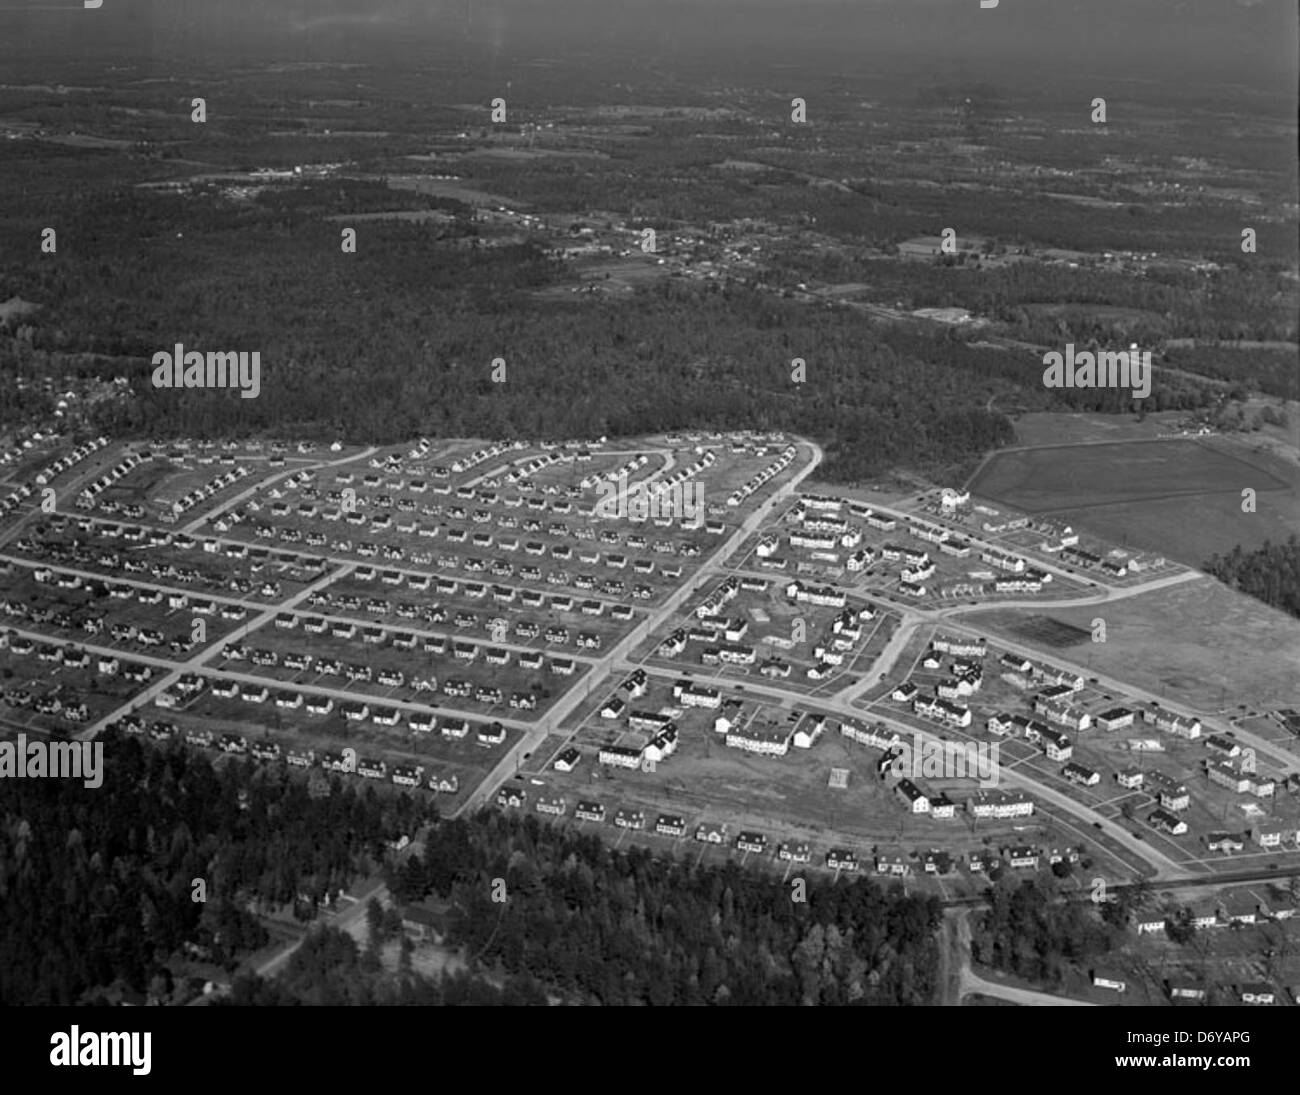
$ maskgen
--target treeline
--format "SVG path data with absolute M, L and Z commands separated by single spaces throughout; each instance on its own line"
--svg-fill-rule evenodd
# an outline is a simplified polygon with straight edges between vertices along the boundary
M 1296 317 L 1286 305 L 1295 297 L 1284 276 L 1267 268 L 1224 269 L 1209 275 L 1170 269 L 1153 271 L 1145 278 L 1084 265 L 1076 269 L 1035 259 L 981 269 L 964 262 L 884 259 L 849 247 L 792 250 L 783 260 L 785 282 L 864 283 L 870 300 L 901 301 L 906 308 L 960 307 L 1000 323 L 999 333 L 1021 340 L 1054 347 L 1095 338 L 1121 350 L 1134 340 L 1144 349 L 1157 349 L 1170 337 L 1290 340 L 1296 338 Z M 1233 375 L 1217 371 L 1225 368 L 1224 353 L 1203 352 L 1205 367 L 1187 366 L 1191 371 L 1249 382 L 1272 395 L 1295 392 L 1295 355 L 1271 362 L 1266 355 L 1234 352 L 1227 360 L 1236 366 Z M 1027 236 L 995 237 L 988 232 L 993 247 L 1008 247 Z M 918 234 L 937 235 L 932 228 Z
M 1243 399 L 1252 389 L 1283 399 L 1295 400 L 1300 397 L 1300 354 L 1296 350 L 1266 347 L 1199 346 L 1173 349 L 1166 354 L 1167 363 L 1172 367 L 1229 382 L 1231 399 Z
M 70 1004 L 94 998 L 114 985 L 142 992 L 170 979 L 169 962 L 188 953 L 233 969 L 239 957 L 267 942 L 266 931 L 252 913 L 292 905 L 299 919 L 312 919 L 319 903 L 382 861 L 385 841 L 420 826 L 428 808 L 407 797 L 382 797 L 331 781 L 328 796 L 311 794 L 303 781 L 247 763 L 216 767 L 207 756 L 184 749 L 152 749 L 131 738 L 105 736 L 103 785 L 93 790 L 67 779 L 0 780 L 0 971 L 0 1004 Z M 206 901 L 196 901 L 195 879 L 203 879 Z
M 1099 920 L 1088 902 L 1064 899 L 1051 875 L 1040 874 L 1015 884 L 1009 877 L 986 891 L 991 907 L 980 916 L 971 918 L 971 960 L 993 969 L 1049 985 L 1057 985 L 1071 966 L 1109 951 L 1114 933 L 1122 931 L 1130 912 L 1130 899 L 1121 895 L 1121 901 L 1103 906 L 1105 921 Z
M 390 872 L 389 887 L 401 902 L 433 895 L 451 907 L 447 943 L 459 946 L 472 961 L 514 976 L 529 975 L 566 1000 L 583 1003 L 672 1005 L 713 1004 L 760 1005 L 824 1004 L 909 1005 L 930 1003 L 936 990 L 938 903 L 934 897 L 906 896 L 900 888 L 883 889 L 866 879 L 829 881 L 810 874 L 804 879 L 806 902 L 793 900 L 792 882 L 730 865 L 693 867 L 639 848 L 617 852 L 597 837 L 539 823 L 536 818 L 485 811 L 472 818 L 440 822 L 428 838 L 424 856 Z
M 1300 617 L 1300 538 L 1293 532 L 1284 543 L 1277 544 L 1267 541 L 1257 549 L 1244 551 L 1240 544 L 1224 555 L 1215 555 L 1203 565 L 1204 570 L 1230 587 L 1294 616 Z
M 472 210 L 462 202 L 410 189 L 390 187 L 382 181 L 350 178 L 296 179 L 290 183 L 272 182 L 253 198 L 258 207 L 281 216 L 340 216 L 348 214 L 399 211 L 439 211 L 467 220 L 472 219 Z

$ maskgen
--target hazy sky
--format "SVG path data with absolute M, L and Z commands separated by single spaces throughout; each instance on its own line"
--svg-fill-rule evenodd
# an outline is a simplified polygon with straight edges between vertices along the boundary
M 1103 74 L 1149 72 L 1188 79 L 1294 80 L 1299 46 L 1296 0 L 1001 0 L 997 9 L 981 11 L 978 0 L 105 0 L 98 11 L 79 10 L 78 0 L 0 0 L 0 56 L 43 54 L 88 57 L 125 48 L 158 58 L 237 51 L 287 50 L 337 59 L 350 53 L 367 62 L 387 54 L 400 61 L 418 60 L 421 51 L 470 40 L 495 53 L 638 48 L 659 57 L 744 59 L 805 64 L 820 55 L 840 65 L 857 57 L 888 68 L 934 69 L 957 60 L 989 67 L 991 75 L 1009 62 L 1035 68 Z

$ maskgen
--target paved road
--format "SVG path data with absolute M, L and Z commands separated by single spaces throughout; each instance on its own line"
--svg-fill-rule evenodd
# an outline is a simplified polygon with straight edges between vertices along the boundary
M 1199 572 L 1185 571 L 1132 586 L 1120 588 L 1108 587 L 1093 595 L 1065 600 L 1028 599 L 992 602 L 982 606 L 951 606 L 935 609 L 918 609 L 894 605 L 890 608 L 902 614 L 903 622 L 897 632 L 859 682 L 835 694 L 835 699 L 855 699 L 879 683 L 880 678 L 893 672 L 895 662 L 918 627 L 924 624 L 944 621 L 981 611 L 998 610 L 1006 608 L 1053 609 L 1099 605 L 1148 593 L 1201 578 Z M 1031 653 L 1037 660 L 1045 656 L 1041 650 Z M 1050 655 L 1052 662 L 1061 662 L 1054 652 Z M 1011 646 L 1000 638 L 997 645 Z
M 173 685 L 184 674 L 201 668 L 221 654 L 228 645 L 242 640 L 248 632 L 262 627 L 282 611 L 290 610 L 316 592 L 349 573 L 352 567 L 348 565 L 328 573 L 279 605 L 268 607 L 261 611 L 241 628 L 235 630 L 215 641 L 186 661 L 181 663 L 171 662 L 171 670 L 138 694 L 75 736 L 82 740 L 90 740 L 110 723 L 152 700 L 160 693 Z M 281 684 L 275 685 L 259 677 L 258 682 L 273 687 L 287 687 Z
M 1219 891 L 1232 886 L 1254 883 L 1267 883 L 1282 886 L 1283 882 L 1300 874 L 1300 866 L 1283 867 L 1275 865 L 1277 869 L 1252 869 L 1229 872 L 1213 873 L 1163 879 L 1157 882 L 1144 880 L 1138 883 L 1126 882 L 1107 882 L 1107 892 L 1114 894 L 1131 889 L 1138 885 L 1146 886 L 1150 895 L 1181 891 L 1211 890 Z M 988 901 L 986 894 L 972 894 L 967 896 L 947 898 L 942 901 L 945 906 L 956 908 L 964 907 L 971 908 L 987 905 Z M 1089 890 L 1083 889 L 1078 896 L 1078 900 L 1091 900 Z
M 484 584 L 494 584 L 520 591 L 528 587 L 497 577 L 486 571 L 476 577 L 466 572 L 451 573 L 441 568 L 425 567 L 418 569 L 401 565 L 395 561 L 373 557 L 369 559 L 354 559 L 349 556 L 323 554 L 312 549 L 302 550 L 298 544 L 260 543 L 256 540 L 240 539 L 205 531 L 196 535 L 220 545 L 230 545 L 247 549 L 260 548 L 264 550 L 292 554 L 301 559 L 312 560 L 323 566 L 351 564 L 357 567 L 370 566 L 381 572 L 391 571 L 406 576 L 453 579 L 462 584 L 478 581 Z M 618 598 L 604 594 L 597 590 L 565 590 L 566 595 L 599 601 L 610 606 L 622 603 Z M 151 580 L 110 577 L 98 572 L 79 571 L 98 580 L 118 580 L 168 591 L 168 587 Z M 29 558 L 14 556 L 0 556 L 30 567 L 47 565 L 55 569 L 72 569 L 63 564 L 44 564 Z M 64 514 L 79 520 L 88 519 L 100 524 L 121 526 L 132 522 L 115 521 L 95 516 Z M 222 600 L 236 600 L 219 594 L 197 593 L 192 588 L 181 591 Z M 393 591 L 402 589 L 380 584 L 379 589 Z M 437 544 L 440 550 L 451 546 L 444 541 Z M 125 550 L 148 551 L 147 547 L 141 546 Z M 544 561 L 543 557 L 536 557 L 535 563 Z
M 367 694 L 346 687 L 285 681 L 237 670 L 208 668 L 205 675 L 238 682 L 266 686 L 270 691 L 280 690 L 330 697 L 338 701 L 367 703 L 373 706 L 392 707 L 402 712 L 431 713 L 479 722 L 485 721 L 485 714 L 450 707 L 440 700 L 436 703 L 423 703 Z M 163 671 L 165 675 L 118 709 L 75 736 L 86 741 L 110 722 L 150 702 L 184 673 L 191 670 L 192 663 L 179 664 L 174 661 L 141 653 L 124 654 L 119 649 L 77 642 L 75 646 L 94 656 L 104 655 L 146 664 Z M 491 719 L 513 729 L 530 730 L 534 724 L 502 715 L 489 715 Z M 6 628 L 15 634 L 39 642 L 50 642 L 50 635 L 19 628 Z
M 487 800 L 518 765 L 522 756 L 538 746 L 550 730 L 590 695 L 592 686 L 663 621 L 672 617 L 702 578 L 709 577 L 715 568 L 706 564 L 690 583 L 682 586 L 638 624 L 621 642 L 598 659 L 576 655 L 574 659 L 591 665 L 590 675 L 576 683 L 539 723 L 497 717 L 502 724 L 523 731 L 523 736 L 461 807 L 465 811 Z M 289 599 L 270 606 L 204 593 L 215 601 L 240 603 L 257 612 L 253 618 L 184 662 L 146 655 L 126 654 L 112 647 L 75 641 L 75 645 L 94 655 L 105 654 L 131 658 L 165 671 L 163 675 L 125 703 L 76 734 L 87 741 L 113 721 L 151 702 L 185 674 L 206 666 L 229 645 L 268 624 L 277 614 L 294 609 L 317 591 L 349 575 L 359 564 L 326 556 L 314 556 L 333 569 Z M 481 716 L 445 707 L 371 696 L 342 688 L 286 682 L 225 668 L 218 673 L 221 677 L 339 699 L 376 702 L 402 710 L 426 712 L 433 706 L 441 713 L 472 718 Z M 772 508 L 788 497 L 823 460 L 823 450 L 812 442 L 802 442 L 810 451 L 810 461 L 747 518 L 740 528 L 711 555 L 710 564 L 725 558 L 765 521 Z M 226 509 L 305 467 L 331 467 L 364 459 L 378 450 L 371 449 L 334 461 L 301 462 L 273 476 L 262 478 L 222 505 Z M 195 591 L 147 580 L 123 578 L 125 585 L 190 594 Z M 105 576 L 96 572 L 60 565 L 55 569 L 102 581 Z M 178 530 L 193 535 L 211 515 L 206 514 Z M 15 632 L 40 641 L 50 641 L 50 635 L 14 628 Z M 7 557 L 17 564 L 31 567 L 38 564 L 20 557 Z M 244 544 L 238 540 L 217 536 L 217 542 Z M 85 515 L 69 512 L 64 515 L 78 520 Z M 671 450 L 654 450 L 666 453 L 671 467 Z M 105 518 L 91 517 L 99 523 L 110 523 Z
M 1110 838 L 1152 869 L 1154 880 L 1173 878 L 1185 873 L 1186 867 L 1176 862 L 1146 842 L 1135 837 L 1128 828 L 1104 817 L 1085 804 L 1013 768 L 999 767 L 999 788 L 1021 789 L 1082 823 L 1077 832 L 1080 837 L 1098 845 L 1109 856 L 1115 851 L 1096 840 L 1098 832 Z M 943 743 L 950 736 L 958 735 L 959 731 L 949 730 L 943 734 L 902 722 L 888 715 L 872 711 L 871 716 L 900 734 L 908 742 L 918 736 L 923 742 Z M 831 712 L 845 719 L 863 719 L 864 711 L 847 702 L 828 699 L 800 700 L 796 702 Z M 737 687 L 747 695 L 758 695 L 788 705 L 792 698 L 790 693 L 775 686 L 747 681 Z M 677 670 L 646 665 L 645 670 L 652 676 L 676 679 L 681 675 Z
M 584 701 L 656 629 L 676 616 L 685 601 L 701 588 L 738 571 L 723 565 L 824 460 L 821 448 L 807 441 L 798 443 L 811 451 L 808 462 L 754 511 L 703 563 L 696 574 L 647 615 L 618 643 L 599 658 L 581 658 L 591 666 L 585 678 L 577 681 L 537 723 L 501 718 L 502 723 L 522 731 L 522 736 L 503 756 L 484 781 L 466 799 L 458 812 L 469 812 L 488 800 L 529 754 Z M 971 631 L 959 618 L 973 610 L 965 605 L 925 610 L 894 606 L 904 620 L 862 681 L 826 699 L 799 697 L 778 687 L 746 682 L 745 690 L 787 705 L 792 701 L 812 702 L 846 718 L 862 715 L 851 701 L 889 672 L 919 626 L 940 620 L 956 631 Z M 145 657 L 137 659 L 167 670 L 163 678 L 77 736 L 89 738 L 110 722 L 156 697 L 185 673 L 210 663 L 230 642 L 240 639 L 349 573 L 359 564 L 323 558 L 333 569 L 288 600 L 272 606 L 252 606 L 258 613 L 252 620 L 183 663 Z M 1152 868 L 1157 879 L 1176 876 L 1179 865 L 1120 825 L 1107 820 L 1074 799 L 1015 770 L 1001 770 L 1003 784 L 1020 787 L 1090 827 L 1099 822 L 1101 831 Z M 998 603 L 995 607 L 1058 607 L 1101 604 L 1196 579 L 1196 572 L 1182 572 L 1124 588 L 1105 587 L 1087 595 L 1065 601 L 1028 600 Z M 428 711 L 431 705 L 366 696 L 345 688 L 274 681 L 233 670 L 221 670 L 222 676 L 346 700 L 364 699 L 404 710 Z M 1261 755 L 1294 760 L 1276 746 L 1237 729 L 1237 739 L 1256 747 Z M 919 734 L 923 740 L 943 741 L 941 735 L 885 717 L 881 720 L 905 735 Z M 300 469 L 294 468 L 249 487 L 242 498 Z M 1035 658 L 1043 656 L 1038 650 L 999 640 L 1000 644 Z M 372 450 L 316 466 L 331 466 L 361 460 L 376 450 Z M 872 508 L 902 518 L 904 511 L 874 504 Z M 677 677 L 676 671 L 645 667 L 655 675 Z M 1107 680 L 1108 687 L 1132 694 L 1132 687 Z M 112 649 L 78 644 L 93 654 Z M 1054 662 L 1088 673 L 1053 655 Z M 132 583 L 166 589 L 150 582 Z M 40 640 L 47 636 L 25 632 Z
M 484 462 L 487 466 L 478 474 L 458 484 L 458 486 L 477 486 L 490 477 L 491 473 L 503 467 L 512 468 L 537 458 L 536 451 L 528 451 L 516 457 L 506 459 L 504 465 L 495 461 L 506 455 Z M 594 456 L 636 456 L 648 452 L 658 453 L 667 457 L 667 465 L 656 474 L 661 474 L 671 468 L 674 462 L 672 449 L 656 446 L 648 446 L 644 449 L 624 450 L 601 447 L 590 449 Z M 560 463 L 548 465 L 542 472 L 550 472 L 567 468 L 575 472 L 579 470 L 576 462 L 567 465 Z
M 1269 757 L 1284 775 L 1300 770 L 1300 757 L 1286 748 L 1284 743 L 1273 742 L 1217 716 L 1179 703 L 1175 703 L 1131 683 L 1102 675 L 1086 666 L 1082 666 L 1063 658 L 1059 652 L 1053 651 L 1045 658 L 1054 664 L 1071 670 L 1086 678 L 1096 678 L 1100 686 L 1133 699 L 1158 704 L 1168 711 L 1185 716 L 1195 716 L 1202 721 L 1203 735 L 1211 733 L 1230 734 L 1241 744 L 1255 749 L 1259 758 Z M 997 645 L 1036 660 L 1044 660 L 1045 656 L 1042 651 L 999 636 Z M 958 621 L 950 621 L 945 625 L 952 630 L 972 635 L 979 634 L 978 630 Z M 966 613 L 979 610 L 966 608 Z
M 506 754 L 498 764 L 460 806 L 455 815 L 467 814 L 490 800 L 500 786 L 518 770 L 524 755 L 532 752 L 544 741 L 552 727 L 559 727 L 567 716 L 588 698 L 594 684 L 598 684 L 620 664 L 626 662 L 631 652 L 660 625 L 675 616 L 682 604 L 700 585 L 720 576 L 722 564 L 768 517 L 772 509 L 792 494 L 823 460 L 824 453 L 820 446 L 806 440 L 802 444 L 810 450 L 809 462 L 747 517 L 732 535 L 712 553 L 689 582 L 685 582 L 661 605 L 654 609 L 622 640 L 597 661 L 584 682 L 580 682 L 562 697 L 535 728 L 529 731 Z
M 343 908 L 322 918 L 318 923 L 322 926 L 348 931 L 366 916 L 366 908 L 371 898 L 377 898 L 382 904 L 389 894 L 381 878 L 372 878 L 363 883 L 359 891 L 353 895 L 355 901 Z M 253 972 L 264 978 L 273 977 L 285 967 L 293 953 L 300 947 L 307 933 L 300 937 L 260 963 Z
M 872 501 L 869 506 L 873 511 L 891 516 L 900 522 L 900 527 L 904 529 L 909 526 L 909 521 L 919 516 L 906 510 Z M 990 548 L 1001 551 L 1007 550 L 980 536 L 971 529 L 962 529 L 959 534 L 961 539 L 966 540 L 975 551 Z M 1077 574 L 1071 574 L 1067 569 L 1048 560 L 1037 558 L 1034 563 L 1038 567 L 1068 581 L 1075 582 L 1082 580 Z
M 64 563 L 44 562 L 31 558 L 0 553 L 0 561 L 8 562 L 31 570 L 48 569 L 54 572 L 80 576 L 83 580 L 131 586 L 136 589 L 157 590 L 165 595 L 176 593 L 183 594 L 190 599 L 211 600 L 217 604 L 239 604 L 251 609 L 259 610 L 267 606 L 262 602 L 252 601 L 238 597 L 188 586 L 161 583 L 147 576 L 142 578 L 126 574 L 107 574 Z
M 216 509 L 208 511 L 176 530 L 192 535 L 207 522 L 214 511 L 227 511 L 262 490 L 280 480 L 296 474 L 304 470 L 319 470 L 343 465 L 368 458 L 379 450 L 374 447 L 369 447 L 362 452 L 330 461 L 304 461 L 298 462 L 273 475 L 257 479 L 249 486 L 230 498 L 220 503 Z

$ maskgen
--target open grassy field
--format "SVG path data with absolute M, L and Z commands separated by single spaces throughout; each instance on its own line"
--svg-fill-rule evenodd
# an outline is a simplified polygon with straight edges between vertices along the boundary
M 438 197 L 454 199 L 473 206 L 510 204 L 512 208 L 520 209 L 528 207 L 528 203 L 478 189 L 454 179 L 442 179 L 421 175 L 392 175 L 386 179 L 389 188 L 396 190 L 409 190 Z
M 1251 709 L 1295 705 L 1300 696 L 1300 622 L 1242 595 L 1235 594 L 1213 579 L 1205 578 L 1106 605 L 1053 610 L 1053 617 L 1084 629 L 1099 615 L 1107 623 L 1107 642 L 1090 644 L 1088 666 L 1093 670 L 1203 710 L 1235 711 L 1242 703 Z M 1018 635 L 1025 615 L 1019 611 L 974 612 L 966 619 L 980 628 L 1011 635 Z
M 1109 505 L 1119 502 L 1152 501 L 1175 496 L 1231 491 L 1239 495 L 1241 486 L 1255 486 L 1257 491 L 1283 490 L 1287 482 L 1238 458 L 1188 439 L 1157 442 L 1134 442 L 1046 447 L 1003 454 L 991 460 L 973 490 L 1029 514 Z
M 1256 514 L 1242 514 L 1239 492 L 1218 494 L 1183 496 L 1160 501 L 1145 501 L 1059 512 L 1059 516 L 1075 527 L 1128 549 L 1154 552 L 1190 566 L 1201 567 L 1214 554 L 1224 554 L 1238 544 L 1248 550 L 1261 546 L 1265 541 L 1284 542 L 1292 532 L 1300 532 L 1300 516 L 1296 495 L 1278 491 L 1260 495 Z
M 1300 531 L 1300 504 L 1294 471 L 1273 457 L 1218 440 L 1213 446 L 1189 439 L 1048 447 L 997 454 L 983 467 L 972 486 L 972 492 L 1030 514 L 1052 514 L 1117 545 L 1158 552 L 1194 566 L 1211 556 L 1239 543 L 1252 548 L 1267 539 L 1282 540 L 1292 531 Z M 1249 486 L 1257 492 L 1256 513 L 1242 513 L 1242 491 Z
M 1013 629 L 1016 635 L 1024 641 L 1054 648 L 1065 648 L 1078 645 L 1091 640 L 1091 631 L 1048 616 L 1040 615 L 1029 615 L 1017 621 Z
M 1153 439 L 1175 430 L 1175 423 L 1187 417 L 1184 412 L 1168 412 L 1152 414 L 1140 423 L 1135 415 L 1113 415 L 1085 413 L 1032 412 L 1017 417 L 1013 424 L 1018 446 L 1039 446 L 1077 444 L 1102 441 L 1117 442 Z
M 1086 316 L 1100 323 L 1121 323 L 1142 320 L 1155 323 L 1161 318 L 1157 313 L 1146 310 L 1117 306 L 1107 306 L 1084 302 L 1065 302 L 1029 303 L 1022 306 L 1030 315 L 1059 317 L 1064 316 Z M 1053 195 L 1062 198 L 1068 197 L 1064 195 Z M 1070 200 L 1079 200 L 1071 195 Z

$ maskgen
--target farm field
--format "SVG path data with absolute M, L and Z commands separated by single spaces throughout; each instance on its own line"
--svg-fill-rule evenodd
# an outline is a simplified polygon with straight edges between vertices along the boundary
M 1258 478 L 1257 491 L 1285 489 L 1286 484 L 1260 468 L 1252 478 L 1251 464 L 1191 439 L 1047 447 L 996 455 L 973 486 L 974 491 L 1029 513 L 1165 498 L 1174 495 L 1234 491 Z
M 1178 412 L 1153 413 L 1140 423 L 1135 416 L 1084 413 L 1032 412 L 1020 416 L 1013 421 L 1017 445 L 1030 447 L 1077 444 L 1101 441 L 1120 442 L 1155 439 L 1163 433 L 1173 432 L 1176 422 L 1186 417 Z
M 1185 412 L 1168 411 L 1152 413 L 1140 422 L 1135 416 L 1087 413 L 1031 412 L 1018 416 L 1013 424 L 1017 445 L 1031 448 L 1101 442 L 1121 443 L 1130 441 L 1151 440 L 1180 431 L 1187 420 Z M 1264 426 L 1260 432 L 1288 438 L 1293 449 L 1297 444 L 1297 429 L 1293 423 L 1290 427 Z M 1249 399 L 1245 405 L 1252 410 L 1278 401 L 1271 399 Z M 1295 411 L 1300 408 L 1295 402 L 1289 400 L 1283 409 L 1294 424 Z M 1237 444 L 1232 438 L 1220 435 L 1215 440 L 1220 443 Z
M 508 202 L 515 208 L 527 208 L 527 203 L 484 191 L 451 179 L 442 179 L 421 175 L 400 176 L 396 175 L 387 177 L 386 182 L 391 189 L 410 191 L 442 198 L 449 198 L 476 206 L 488 205 L 495 206 Z
M 997 454 L 983 467 L 971 486 L 972 492 L 1030 514 L 1050 514 L 1122 547 L 1159 552 L 1194 566 L 1237 544 L 1252 548 L 1271 538 L 1275 542 L 1300 529 L 1300 503 L 1293 469 L 1268 456 L 1243 450 L 1240 454 L 1224 451 L 1224 446 L 1191 440 L 1173 440 L 1054 446 Z M 1257 492 L 1256 513 L 1243 514 L 1241 491 L 1248 486 Z
M 1300 512 L 1295 495 L 1282 491 L 1260 492 L 1257 514 L 1243 515 L 1239 490 L 1223 493 L 1090 507 L 1084 510 L 1061 510 L 1056 516 L 1097 536 L 1129 548 L 1158 553 L 1193 567 L 1202 567 L 1214 554 L 1225 554 L 1239 544 L 1245 551 L 1262 546 L 1264 542 L 1281 543 L 1291 534 L 1300 531 Z
M 1052 610 L 1053 618 L 1086 630 L 1096 616 L 1105 619 L 1107 642 L 1090 644 L 1086 663 L 1092 670 L 1199 709 L 1235 713 L 1242 704 L 1252 710 L 1281 706 L 1296 706 L 1300 691 L 1296 668 L 1300 663 L 1300 623 L 1251 599 L 1235 594 L 1213 579 L 1205 578 L 1100 606 Z M 996 610 L 971 612 L 962 618 L 968 625 L 1014 637 L 1027 616 L 1016 610 Z

